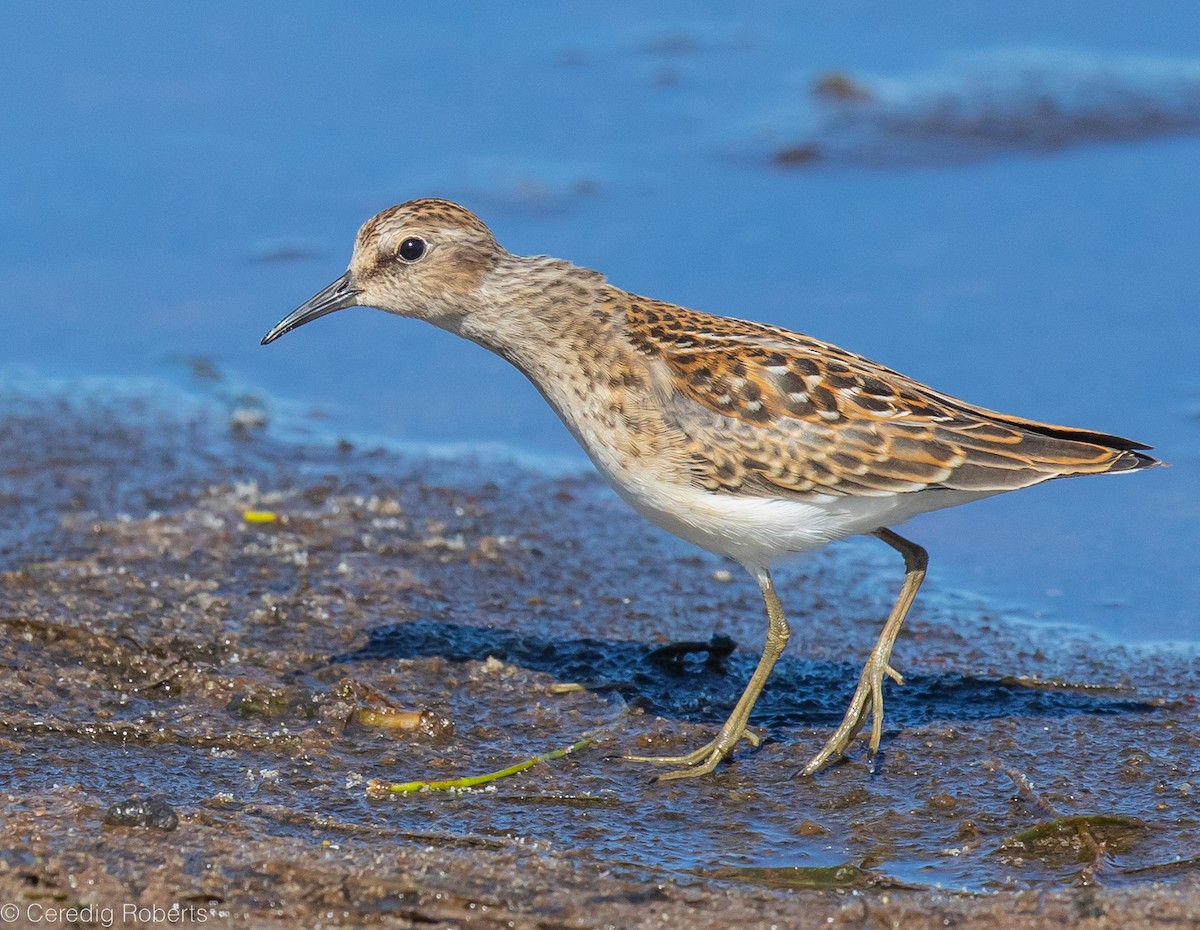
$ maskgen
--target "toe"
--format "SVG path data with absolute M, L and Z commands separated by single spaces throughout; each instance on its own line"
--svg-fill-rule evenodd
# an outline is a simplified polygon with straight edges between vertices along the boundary
M 713 772 L 723 757 L 720 751 L 714 749 L 703 763 L 661 774 L 655 778 L 655 781 L 667 781 L 698 777 Z

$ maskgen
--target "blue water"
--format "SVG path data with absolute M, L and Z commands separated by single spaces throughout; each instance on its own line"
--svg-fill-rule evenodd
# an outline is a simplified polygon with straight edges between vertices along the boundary
M 702 309 L 767 320 L 827 338 L 974 402 L 1028 416 L 1115 432 L 1154 444 L 1173 468 L 1133 476 L 1058 483 L 915 520 L 909 532 L 932 551 L 935 578 L 1029 613 L 1079 622 L 1123 639 L 1200 640 L 1200 226 L 1200 139 L 1186 130 L 1117 142 L 1089 140 L 1047 153 L 1001 147 L 909 165 L 894 158 L 882 170 L 838 161 L 785 170 L 771 165 L 768 139 L 806 141 L 803 117 L 813 79 L 829 71 L 893 82 L 932 71 L 952 88 L 962 56 L 1036 51 L 1045 60 L 1094 61 L 1128 54 L 1167 62 L 1184 83 L 1145 78 L 1167 107 L 1186 108 L 1186 76 L 1199 59 L 1200 11 L 1194 3 L 1071 3 L 853 5 L 853 10 L 781 3 L 596 4 L 402 5 L 391 4 L 6 4 L 0 43 L 0 279 L 0 366 L 23 365 L 47 374 L 185 377 L 177 358 L 198 355 L 260 391 L 328 411 L 330 428 L 425 442 L 507 442 L 531 453 L 583 456 L 534 390 L 497 358 L 431 328 L 358 309 L 305 328 L 266 350 L 257 341 L 272 323 L 343 270 L 358 223 L 385 206 L 417 196 L 453 196 L 478 212 L 513 252 L 549 252 L 604 271 L 616 285 Z M 878 152 L 894 156 L 894 139 L 881 137 Z

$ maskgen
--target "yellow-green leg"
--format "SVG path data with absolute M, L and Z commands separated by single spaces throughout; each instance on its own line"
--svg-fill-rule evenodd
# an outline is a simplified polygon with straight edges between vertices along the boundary
M 878 752 L 882 736 L 883 712 L 882 678 L 886 675 L 899 684 L 903 684 L 902 676 L 890 666 L 890 657 L 898 634 L 926 573 L 928 556 L 922 547 L 887 529 L 880 529 L 874 534 L 903 555 L 906 571 L 904 583 L 881 634 L 864 667 L 856 690 L 841 724 L 803 770 L 804 774 L 811 775 L 842 755 L 861 729 L 869 711 L 873 717 L 870 745 L 872 755 Z
M 691 753 L 679 756 L 659 757 L 625 756 L 626 760 L 679 765 L 684 767 L 659 776 L 664 780 L 694 777 L 712 772 L 722 759 L 730 755 L 739 741 L 744 738 L 757 747 L 759 738 L 747 729 L 748 720 L 755 704 L 776 662 L 783 651 L 790 635 L 790 628 L 786 620 L 769 572 L 764 568 L 753 572 L 759 584 L 766 605 L 769 623 L 766 642 L 763 653 L 751 679 L 732 712 L 715 739 Z

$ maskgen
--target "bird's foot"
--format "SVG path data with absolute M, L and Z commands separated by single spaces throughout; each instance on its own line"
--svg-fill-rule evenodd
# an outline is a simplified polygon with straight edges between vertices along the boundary
M 719 736 L 691 753 L 673 756 L 644 756 L 626 755 L 621 758 L 627 761 L 642 762 L 667 765 L 678 765 L 683 767 L 657 776 L 657 780 L 673 780 L 701 776 L 712 772 L 721 761 L 732 753 L 737 743 L 743 738 L 756 748 L 761 744 L 761 738 L 743 726 L 740 733 L 731 731 L 727 736 L 724 728 Z
M 822 748 L 803 768 L 802 774 L 811 775 L 842 756 L 864 725 L 868 711 L 873 719 L 870 746 L 872 757 L 878 752 L 882 737 L 883 709 L 883 679 L 885 675 L 900 685 L 904 684 L 903 678 L 889 663 L 890 656 L 877 649 L 869 659 L 862 672 L 859 683 L 841 723 Z

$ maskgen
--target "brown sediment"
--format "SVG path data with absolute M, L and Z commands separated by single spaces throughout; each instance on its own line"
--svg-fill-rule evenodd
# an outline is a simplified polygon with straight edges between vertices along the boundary
M 0 757 L 6 808 L 0 827 L 0 903 L 73 905 L 202 908 L 211 924 L 533 927 L 831 927 L 952 923 L 955 927 L 1188 926 L 1198 917 L 1200 758 L 1194 657 L 1013 624 L 932 584 L 896 657 L 909 685 L 890 689 L 885 754 L 872 770 L 862 754 L 812 779 L 795 772 L 835 722 L 888 603 L 887 555 L 865 546 L 832 550 L 785 574 L 778 587 L 799 622 L 754 723 L 773 738 L 702 781 L 657 785 L 622 752 L 676 752 L 713 733 L 746 681 L 763 629 L 750 580 L 712 581 L 720 564 L 652 531 L 588 477 L 544 477 L 494 462 L 451 466 L 417 457 L 232 437 L 220 416 L 51 396 L 8 403 L 0 428 Z M 595 744 L 470 792 L 367 798 L 369 781 L 442 780 L 493 771 L 602 732 Z M 742 646 L 718 662 L 688 645 L 727 635 Z M 246 512 L 273 513 L 278 519 L 247 523 Z

